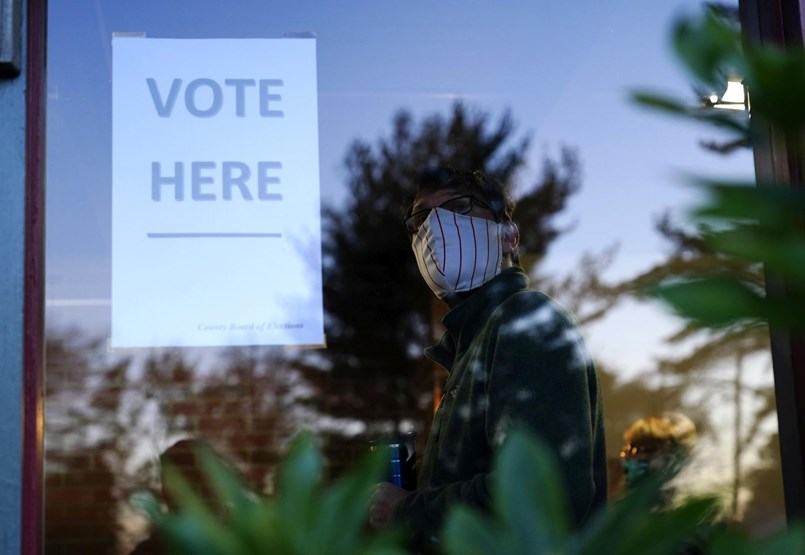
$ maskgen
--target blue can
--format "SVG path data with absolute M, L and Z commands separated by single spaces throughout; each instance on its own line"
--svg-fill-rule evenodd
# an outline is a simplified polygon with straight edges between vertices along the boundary
M 402 487 L 403 485 L 402 467 L 401 460 L 401 447 L 399 443 L 389 443 L 391 472 L 390 482 L 397 487 Z
M 387 450 L 389 463 L 386 480 L 396 486 L 410 491 L 416 489 L 416 462 L 415 441 L 416 436 L 414 432 L 384 440 L 370 441 L 370 448 L 373 452 L 379 448 Z

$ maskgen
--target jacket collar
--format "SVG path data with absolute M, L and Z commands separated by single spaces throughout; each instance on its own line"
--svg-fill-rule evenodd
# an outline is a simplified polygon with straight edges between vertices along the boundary
M 437 344 L 425 349 L 425 355 L 450 371 L 453 361 L 465 351 L 487 321 L 492 312 L 506 299 L 512 295 L 528 288 L 528 277 L 520 267 L 514 266 L 503 271 L 494 278 L 476 290 L 467 298 L 452 308 L 441 320 L 447 330 Z

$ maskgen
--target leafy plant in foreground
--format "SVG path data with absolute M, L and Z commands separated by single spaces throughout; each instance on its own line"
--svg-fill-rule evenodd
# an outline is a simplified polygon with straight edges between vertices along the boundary
M 805 330 L 805 195 L 800 184 L 714 182 L 707 180 L 696 180 L 709 196 L 707 202 L 692 212 L 692 218 L 703 232 L 705 243 L 720 261 L 718 266 L 698 275 L 673 276 L 662 281 L 652 292 L 666 301 L 683 316 L 702 326 L 721 327 L 767 321 L 794 330 Z M 805 155 L 801 138 L 805 123 L 805 50 L 798 48 L 781 49 L 775 46 L 763 46 L 742 40 L 738 32 L 716 15 L 709 14 L 702 18 L 680 20 L 673 31 L 677 55 L 702 90 L 718 90 L 726 75 L 740 75 L 749 92 L 752 120 L 771 125 L 786 136 L 795 156 Z M 750 126 L 746 113 L 686 107 L 684 102 L 641 92 L 634 97 L 640 104 L 672 114 L 704 122 L 727 133 L 731 139 L 758 144 L 760 125 Z M 786 280 L 788 290 L 784 300 L 767 294 L 758 279 L 764 269 Z
M 167 488 L 179 499 L 180 509 L 175 512 L 163 512 L 157 500 L 151 496 L 140 496 L 133 501 L 138 508 L 145 512 L 177 553 L 200 555 L 243 555 L 266 554 L 301 555 L 323 554 L 344 555 L 397 555 L 402 553 L 395 533 L 371 534 L 366 525 L 367 503 L 373 486 L 381 479 L 384 463 L 381 453 L 371 454 L 349 473 L 326 488 L 322 483 L 322 455 L 309 434 L 302 434 L 296 438 L 282 464 L 278 479 L 276 495 L 264 499 L 247 490 L 232 471 L 209 451 L 199 453 L 206 479 L 212 486 L 216 499 L 202 499 L 177 472 L 167 472 Z M 217 507 L 224 507 L 223 513 Z
M 552 453 L 541 442 L 525 432 L 513 432 L 502 447 L 493 476 L 493 508 L 488 514 L 457 506 L 448 517 L 439 551 L 447 555 L 504 555 L 547 554 L 590 555 L 603 553 L 617 555 L 683 553 L 686 547 L 694 546 L 702 552 L 718 555 L 799 553 L 805 548 L 805 532 L 796 527 L 760 543 L 736 530 L 707 525 L 715 506 L 715 498 L 694 499 L 676 507 L 659 509 L 665 476 L 657 476 L 613 506 L 594 515 L 585 528 L 571 530 L 561 477 Z M 383 467 L 382 457 L 369 457 L 335 484 L 325 488 L 320 481 L 321 457 L 309 435 L 297 437 L 283 464 L 276 497 L 261 499 L 244 489 L 231 470 L 209 453 L 202 455 L 205 472 L 216 493 L 217 500 L 203 500 L 178 475 L 168 476 L 169 486 L 182 502 L 177 513 L 164 513 L 153 497 L 140 497 L 134 501 L 163 532 L 176 553 L 198 555 L 225 555 L 277 554 L 288 555 L 333 554 L 397 555 L 404 553 L 399 533 L 370 534 L 365 525 L 369 494 Z M 227 506 L 226 516 L 221 518 L 214 507 Z

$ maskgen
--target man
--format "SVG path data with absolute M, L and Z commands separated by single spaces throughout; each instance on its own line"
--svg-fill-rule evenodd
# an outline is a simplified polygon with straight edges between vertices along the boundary
M 597 377 L 582 338 L 572 319 L 545 294 L 527 289 L 529 280 L 518 264 L 519 230 L 512 220 L 514 205 L 501 184 L 480 172 L 439 171 L 421 180 L 414 201 L 403 206 L 404 218 L 421 275 L 433 292 L 451 307 L 443 320 L 446 331 L 438 344 L 424 350 L 427 356 L 448 370 L 449 374 L 420 468 L 418 489 L 410 493 L 385 482 L 377 487 L 370 503 L 370 525 L 380 529 L 396 522 L 409 526 L 419 543 L 437 536 L 448 508 L 460 503 L 484 509 L 490 506 L 489 478 L 497 449 L 512 429 L 523 426 L 546 442 L 554 451 L 563 473 L 574 524 L 579 525 L 606 501 L 607 484 L 602 409 Z

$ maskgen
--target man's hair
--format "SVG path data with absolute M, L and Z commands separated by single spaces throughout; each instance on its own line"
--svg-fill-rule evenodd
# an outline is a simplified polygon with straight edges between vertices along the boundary
M 417 182 L 417 188 L 413 196 L 404 199 L 401 206 L 402 217 L 404 218 L 411 214 L 412 209 L 416 196 L 425 191 L 435 191 L 445 189 L 450 189 L 473 196 L 488 205 L 500 221 L 511 222 L 515 208 L 515 204 L 505 187 L 502 183 L 479 170 L 473 171 L 458 170 L 450 167 L 437 167 L 424 170 L 420 172 Z

